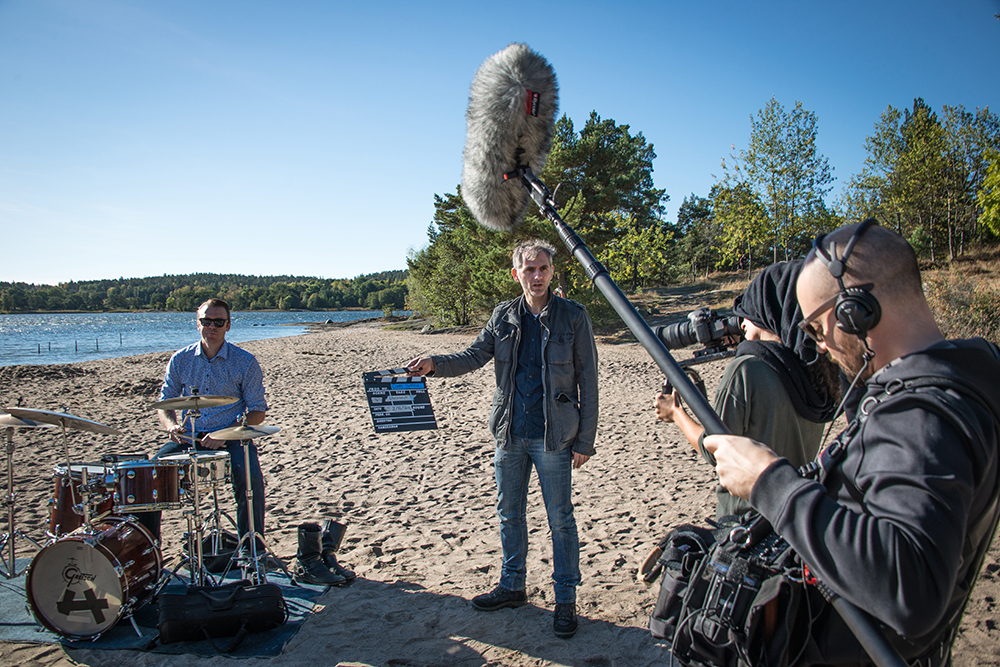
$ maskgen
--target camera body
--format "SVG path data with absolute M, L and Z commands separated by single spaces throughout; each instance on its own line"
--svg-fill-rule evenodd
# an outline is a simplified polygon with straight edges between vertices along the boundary
M 743 333 L 737 316 L 720 318 L 716 312 L 708 308 L 702 308 L 689 313 L 686 321 L 654 327 L 653 331 L 668 349 L 678 349 L 699 343 L 709 347 L 718 347 L 726 337 L 741 337 Z
M 738 316 L 720 318 L 716 312 L 708 308 L 702 308 L 689 313 L 686 321 L 656 327 L 652 330 L 668 349 L 677 349 L 701 343 L 704 347 L 694 353 L 693 358 L 683 361 L 678 364 L 690 378 L 699 391 L 707 397 L 704 381 L 692 366 L 734 356 L 738 341 L 742 339 L 743 333 Z M 669 380 L 664 380 L 661 392 L 668 395 L 674 391 Z

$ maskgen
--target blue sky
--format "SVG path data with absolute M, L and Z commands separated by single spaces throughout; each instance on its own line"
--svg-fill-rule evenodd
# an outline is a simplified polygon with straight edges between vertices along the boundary
M 424 246 L 435 194 L 453 193 L 460 180 L 469 84 L 481 61 L 513 41 L 525 42 L 548 59 L 560 80 L 560 109 L 581 128 L 592 110 L 642 133 L 656 150 L 654 184 L 668 192 L 667 219 L 673 220 L 685 195 L 706 195 L 720 173 L 720 160 L 747 145 L 751 117 L 773 96 L 788 109 L 800 100 L 819 120 L 819 147 L 838 177 L 828 203 L 864 162 L 864 141 L 887 106 L 908 107 L 920 95 L 938 112 L 945 104 L 1000 111 L 1000 0 L 929 0 L 842 2 L 653 1 L 500 3 L 183 0 L 0 0 L 0 217 L 3 233 L 0 280 L 39 283 L 198 272 L 345 277 L 404 267 L 407 251 Z

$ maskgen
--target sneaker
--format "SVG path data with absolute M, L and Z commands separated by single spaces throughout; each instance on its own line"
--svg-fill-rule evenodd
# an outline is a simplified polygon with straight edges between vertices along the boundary
M 577 631 L 578 625 L 576 616 L 575 603 L 556 603 L 554 612 L 553 629 L 556 637 L 566 639 L 573 637 Z
M 498 585 L 494 590 L 489 593 L 476 596 L 471 601 L 474 608 L 484 611 L 492 611 L 508 607 L 517 607 L 525 605 L 527 601 L 525 590 L 515 591 L 509 590 Z

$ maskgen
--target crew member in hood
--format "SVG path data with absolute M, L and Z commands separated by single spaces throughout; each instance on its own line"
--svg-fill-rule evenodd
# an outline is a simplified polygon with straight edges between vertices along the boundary
M 745 338 L 736 348 L 736 356 L 725 370 L 714 399 L 713 407 L 731 433 L 767 443 L 777 453 L 798 467 L 815 458 L 819 448 L 825 424 L 833 418 L 840 392 L 838 372 L 828 358 L 818 355 L 815 344 L 798 325 L 803 319 L 796 300 L 795 285 L 804 260 L 775 263 L 761 271 L 734 302 L 733 311 L 740 319 Z M 653 406 L 659 420 L 676 424 L 693 447 L 713 466 L 715 461 L 702 444 L 703 428 L 686 412 L 675 389 L 672 395 L 656 394 Z M 751 509 L 748 501 L 733 495 L 720 485 L 717 490 L 717 519 L 742 514 Z

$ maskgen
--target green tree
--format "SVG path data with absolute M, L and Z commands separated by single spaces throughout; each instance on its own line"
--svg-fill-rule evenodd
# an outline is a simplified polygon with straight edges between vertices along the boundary
M 827 158 L 817 151 L 818 121 L 816 114 L 803 108 L 802 103 L 797 101 L 791 111 L 787 112 L 773 96 L 751 121 L 752 125 L 748 148 L 741 151 L 730 167 L 723 165 L 727 172 L 722 184 L 731 188 L 744 181 L 757 195 L 767 211 L 773 257 L 773 261 L 778 261 L 780 252 L 786 260 L 790 255 L 790 249 L 806 231 L 806 220 L 815 217 L 815 211 L 820 207 L 834 180 Z
M 540 178 L 553 189 L 558 200 L 567 202 L 560 212 L 565 221 L 579 233 L 598 260 L 607 261 L 608 244 L 616 242 L 611 251 L 615 258 L 628 253 L 627 261 L 635 272 L 649 270 L 636 243 L 620 241 L 622 235 L 663 240 L 667 232 L 660 220 L 666 195 L 652 186 L 652 161 L 656 153 L 641 134 L 632 134 L 627 127 L 593 114 L 579 135 L 566 115 L 556 122 L 553 147 Z M 517 295 L 520 291 L 510 276 L 510 249 L 527 237 L 545 238 L 559 250 L 564 247 L 552 224 L 531 207 L 523 223 L 509 233 L 492 232 L 477 225 L 461 198 L 460 194 L 435 195 L 435 215 L 428 231 L 428 246 L 411 253 L 407 259 L 410 272 L 409 295 L 411 307 L 432 315 L 443 324 L 469 324 L 477 313 L 488 312 L 499 302 Z M 557 282 L 570 296 L 581 295 L 590 281 L 568 253 L 557 251 L 555 265 Z
M 993 234 L 1000 236 L 1000 151 L 990 149 L 985 156 L 988 167 L 982 185 L 978 191 L 976 200 L 982 211 L 981 222 L 991 230 Z
M 637 221 L 623 220 L 619 226 L 622 231 L 606 244 L 603 254 L 604 263 L 611 276 L 623 289 L 627 286 L 629 291 L 635 291 L 638 287 L 660 282 L 664 275 L 664 269 L 670 264 L 669 259 L 674 253 L 674 231 L 662 225 L 643 225 Z
M 746 267 L 748 279 L 752 278 L 753 261 L 761 246 L 761 241 L 767 238 L 769 231 L 767 211 L 759 196 L 744 182 L 731 187 L 720 186 L 713 189 L 713 199 L 712 208 L 715 214 L 715 222 L 721 230 L 720 247 L 721 256 L 720 264 L 732 267 Z
M 686 265 L 692 281 L 700 271 L 707 276 L 714 263 L 717 252 L 715 245 L 720 231 L 715 222 L 711 199 L 697 196 L 692 193 L 689 197 L 685 197 L 678 211 L 677 227 L 681 237 L 678 247 L 678 258 Z
M 936 261 L 946 247 L 949 261 L 964 253 L 968 241 L 975 238 L 981 243 L 988 228 L 978 224 L 979 206 L 976 196 L 986 178 L 988 150 L 1000 147 L 1000 120 L 986 108 L 968 112 L 961 106 L 943 108 L 943 121 L 921 98 L 915 98 L 911 109 L 899 110 L 889 106 L 876 124 L 874 134 L 866 139 L 867 155 L 864 170 L 849 181 L 839 206 L 847 218 L 859 219 L 873 214 L 908 238 L 919 253 Z
M 469 325 L 477 311 L 492 307 L 496 302 L 513 296 L 516 285 L 509 278 L 509 259 L 504 257 L 503 233 L 488 230 L 478 225 L 459 195 L 449 194 L 442 197 L 436 194 L 434 220 L 428 230 L 429 245 L 411 253 L 407 260 L 410 274 L 417 285 L 413 301 L 418 309 L 432 316 L 443 325 Z M 503 280 L 503 272 L 507 271 L 507 280 Z

